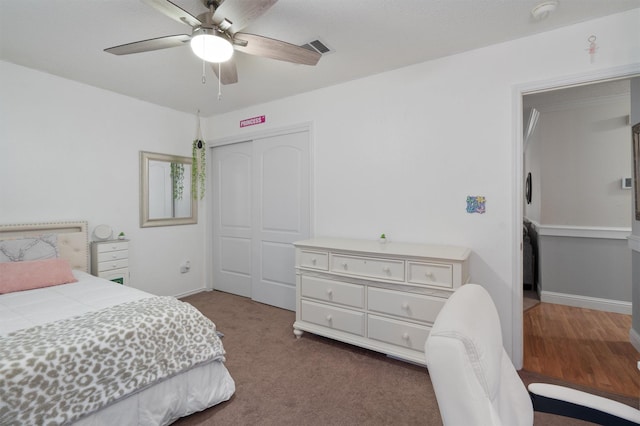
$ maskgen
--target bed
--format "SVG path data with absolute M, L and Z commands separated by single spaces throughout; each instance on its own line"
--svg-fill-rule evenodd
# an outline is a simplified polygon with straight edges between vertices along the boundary
M 235 391 L 235 384 L 224 364 L 224 349 L 214 324 L 189 304 L 170 297 L 160 297 L 90 275 L 88 250 L 87 223 L 82 221 L 19 225 L 0 225 L 0 425 L 40 424 L 121 425 L 162 425 L 230 399 Z

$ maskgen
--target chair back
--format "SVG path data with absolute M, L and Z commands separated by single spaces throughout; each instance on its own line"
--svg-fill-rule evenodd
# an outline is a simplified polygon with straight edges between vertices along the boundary
M 425 345 L 426 362 L 434 389 L 444 425 L 533 425 L 533 408 L 529 394 L 503 347 L 500 320 L 494 303 L 487 291 L 477 284 L 465 284 L 451 296 L 438 315 Z

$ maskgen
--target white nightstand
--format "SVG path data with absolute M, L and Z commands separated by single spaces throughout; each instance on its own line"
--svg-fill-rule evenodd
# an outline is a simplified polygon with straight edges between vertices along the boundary
M 125 285 L 129 285 L 128 252 L 128 248 L 129 240 L 111 240 L 107 241 L 96 241 L 91 243 L 91 273 L 96 276 Z

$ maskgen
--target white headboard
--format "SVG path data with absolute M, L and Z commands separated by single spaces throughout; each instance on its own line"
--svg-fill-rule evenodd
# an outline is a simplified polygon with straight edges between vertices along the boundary
M 82 270 L 89 273 L 88 231 L 87 231 L 88 225 L 86 221 L 76 221 L 74 222 L 59 222 L 24 224 L 0 225 L 0 240 L 11 239 L 33 235 L 44 234 L 57 234 L 57 241 L 60 257 L 68 261 L 72 269 Z

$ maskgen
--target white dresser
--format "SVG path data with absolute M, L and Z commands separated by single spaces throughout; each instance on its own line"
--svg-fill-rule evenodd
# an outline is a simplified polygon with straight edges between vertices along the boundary
M 110 240 L 108 241 L 96 241 L 91 243 L 91 274 L 112 281 L 125 285 L 129 285 L 129 262 L 128 257 L 129 240 Z
M 467 247 L 435 246 L 416 244 L 328 238 L 317 238 L 294 243 L 296 250 L 296 320 L 294 324 L 294 333 L 298 338 L 306 331 L 352 344 L 425 365 L 424 346 L 434 320 L 450 294 L 469 280 L 468 260 L 471 252 Z

